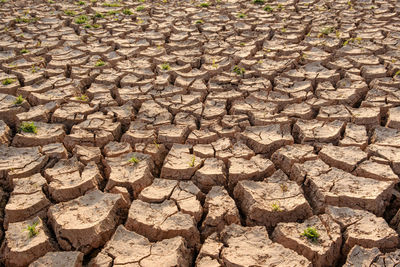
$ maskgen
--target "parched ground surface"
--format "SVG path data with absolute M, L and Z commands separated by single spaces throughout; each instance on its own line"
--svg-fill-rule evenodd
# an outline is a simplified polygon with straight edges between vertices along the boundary
M 400 0 L 224 0 L 208 1 L 154 0 L 124 1 L 0 0 L 0 266 L 114 266 L 159 267 L 318 266 L 398 266 L 400 261 L 400 193 L 398 189 L 400 170 Z M 308 230 L 316 231 L 316 238 L 303 234 Z

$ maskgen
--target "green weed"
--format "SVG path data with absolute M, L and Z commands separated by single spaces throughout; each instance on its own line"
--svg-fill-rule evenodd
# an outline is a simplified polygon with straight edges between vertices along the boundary
M 31 133 L 37 134 L 37 126 L 33 123 L 35 122 L 23 122 L 21 125 L 20 129 L 22 132 Z
M 315 242 L 317 242 L 319 237 L 320 237 L 320 235 L 314 227 L 309 227 L 304 230 L 304 232 L 300 235 L 303 236 L 307 237 L 310 241 Z

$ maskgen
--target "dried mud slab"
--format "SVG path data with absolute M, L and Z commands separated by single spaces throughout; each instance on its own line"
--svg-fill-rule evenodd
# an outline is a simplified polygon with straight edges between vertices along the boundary
M 4 145 L 9 145 L 11 138 L 11 130 L 6 123 L 2 120 L 0 120 L 0 145 L 6 144 Z
M 359 147 L 355 147 L 349 146 L 344 147 L 329 145 L 324 145 L 320 151 L 318 155 L 323 161 L 329 165 L 343 170 L 348 172 L 352 172 L 356 168 L 358 164 L 367 159 L 368 155 L 366 152 L 362 151 Z
M 291 135 L 289 125 L 277 125 L 273 124 L 268 126 L 253 126 L 247 127 L 245 131 L 241 133 L 241 137 L 252 150 L 256 153 L 261 153 L 265 154 L 269 156 L 278 149 L 286 145 L 291 145 L 294 141 Z
M 153 178 L 152 171 L 154 168 L 154 164 L 151 156 L 145 154 L 134 152 L 115 157 L 106 157 L 103 162 L 105 169 L 105 173 L 108 180 L 106 186 L 105 190 L 111 190 L 113 187 L 118 186 L 125 187 L 135 199 L 141 191 L 147 186 L 151 185 Z
M 12 127 L 16 126 L 17 120 L 16 114 L 22 113 L 28 111 L 28 110 L 30 106 L 28 102 L 24 100 L 21 104 L 17 105 L 15 104 L 16 102 L 16 97 L 9 95 L 0 93 L 0 118 L 8 125 Z
M 13 191 L 11 194 L 5 209 L 4 225 L 6 229 L 9 223 L 24 221 L 32 218 L 33 216 L 38 215 L 45 216 L 48 208 L 51 203 L 43 192 L 43 188 L 47 188 L 47 183 L 44 177 L 39 174 L 35 174 L 35 175 L 28 177 L 17 179 L 13 179 Z
M 63 125 L 59 124 L 49 124 L 41 122 L 33 122 L 37 129 L 37 133 L 29 133 L 21 131 L 14 136 L 12 143 L 13 146 L 20 147 L 24 147 L 41 146 L 53 143 L 63 142 L 65 135 L 65 129 Z M 31 121 L 26 123 L 32 123 Z
M 233 189 L 238 182 L 244 180 L 261 180 L 264 178 L 273 174 L 275 170 L 274 164 L 268 159 L 263 158 L 261 155 L 258 155 L 253 157 L 248 160 L 241 158 L 230 158 L 228 164 L 229 168 L 228 183 L 228 188 Z
M 122 195 L 116 194 L 104 193 L 98 190 L 93 190 L 78 198 L 70 201 L 57 204 L 49 208 L 48 213 L 49 223 L 52 227 L 57 239 L 58 243 L 63 250 L 78 250 L 86 254 L 90 252 L 91 250 L 102 246 L 109 240 L 119 222 L 122 210 L 124 209 Z
M 313 120 L 308 121 L 298 120 L 293 127 L 293 134 L 298 142 L 302 144 L 307 144 L 330 143 L 337 144 L 341 136 L 341 133 L 344 131 L 345 123 L 341 121 L 336 120 L 331 122 L 325 122 L 321 121 Z
M 396 248 L 399 242 L 399 237 L 395 231 L 391 228 L 389 226 L 384 219 L 364 210 L 355 210 L 350 208 L 329 206 L 326 210 L 326 212 L 335 222 L 339 224 L 342 232 L 344 232 L 343 237 L 343 243 L 342 252 L 344 255 L 348 254 L 352 247 L 356 245 L 359 245 L 366 248 L 371 248 L 376 247 L 383 251 L 390 251 Z
M 159 204 L 157 203 L 147 203 L 140 200 L 134 200 L 129 210 L 128 218 L 124 226 L 129 230 L 136 232 L 146 237 L 153 242 L 178 236 L 182 236 L 186 241 L 189 247 L 194 247 L 199 244 L 200 238 L 199 232 L 196 226 L 196 222 L 192 216 L 179 211 L 177 206 L 173 200 L 166 200 Z
M 40 218 L 37 217 L 23 222 L 10 223 L 8 229 L 5 234 L 5 239 L 1 249 L 1 253 L 4 257 L 5 266 L 26 266 L 43 255 L 50 251 L 54 251 L 55 247 L 52 240 L 49 232 L 46 226 Z M 35 224 L 36 224 L 35 229 L 38 233 L 31 237 L 26 228 Z
M 38 267 L 53 266 L 76 267 L 81 267 L 82 265 L 84 253 L 77 251 L 58 251 L 56 252 L 49 252 L 35 261 L 30 264 L 29 267 Z
M 370 178 L 383 181 L 392 181 L 396 183 L 399 181 L 399 177 L 395 174 L 390 166 L 390 165 L 385 164 L 381 164 L 377 162 L 371 160 L 367 160 L 359 164 L 355 170 L 353 172 L 354 175 L 364 177 Z
M 102 157 L 101 151 L 99 147 L 92 147 L 76 145 L 73 151 L 74 155 L 78 158 L 79 161 L 86 165 L 90 162 L 92 161 L 97 164 L 100 164 Z
M 113 142 L 109 142 L 103 149 L 103 153 L 105 157 L 116 157 L 121 155 L 124 154 L 132 152 L 132 148 L 129 143 L 121 142 L 111 141 Z
M 312 146 L 308 145 L 292 144 L 294 145 L 285 146 L 281 148 L 274 153 L 271 158 L 276 167 L 280 168 L 283 171 L 289 176 L 291 171 L 292 166 L 296 163 L 302 163 L 309 160 L 316 160 L 318 155 L 314 154 L 314 149 Z
M 161 179 L 156 178 L 151 185 L 142 190 L 138 197 L 138 199 L 151 203 L 160 203 L 168 199 L 174 201 L 181 212 L 193 216 L 196 222 L 199 222 L 201 218 L 203 213 L 203 209 L 200 202 L 204 199 L 204 194 L 196 187 L 192 181 L 181 181 L 179 182 L 175 180 Z
M 83 145 L 100 147 L 104 147 L 108 142 L 116 140 L 120 138 L 121 134 L 121 123 L 117 122 L 113 122 L 113 120 L 102 114 L 95 114 L 88 115 L 88 119 L 80 123 L 73 126 L 71 130 L 71 133 L 64 138 L 64 144 L 67 149 L 71 151 L 76 145 Z
M 181 237 L 176 237 L 156 242 L 151 242 L 145 237 L 132 231 L 127 230 L 124 226 L 120 225 L 117 229 L 112 237 L 98 255 L 90 261 L 89 266 L 104 266 L 119 265 L 142 266 L 167 266 L 186 267 L 190 265 L 191 259 L 191 252 L 186 246 L 185 240 Z
M 381 255 L 381 253 L 378 248 L 370 248 L 370 249 L 362 247 L 358 245 L 355 245 L 350 251 L 347 257 L 346 263 L 342 266 L 346 267 L 365 266 L 373 266 L 374 263 L 376 263 L 376 259 Z
M 164 162 L 161 172 L 160 177 L 165 179 L 186 180 L 190 179 L 194 174 L 201 166 L 203 162 L 203 159 L 196 156 L 190 153 L 190 146 L 186 145 L 174 144 L 170 150 Z
M 285 247 L 293 250 L 309 259 L 313 264 L 313 266 L 334 266 L 339 259 L 342 240 L 341 230 L 339 225 L 333 221 L 329 215 L 325 214 L 309 218 L 302 223 L 279 223 L 272 234 L 272 240 L 283 245 Z M 316 241 L 309 240 L 301 234 L 309 227 L 313 227 L 318 232 L 319 236 Z
M 209 192 L 213 186 L 225 186 L 227 183 L 226 177 L 227 175 L 226 167 L 222 160 L 219 160 L 215 158 L 206 158 L 202 167 L 198 169 L 193 177 L 193 182 L 204 192 Z
M 400 255 L 400 249 L 392 252 L 384 253 L 380 252 L 378 248 L 374 247 L 375 248 L 366 248 L 356 245 L 351 249 L 348 255 L 346 262 L 343 266 L 345 267 L 366 266 L 395 266 L 398 264 L 398 260 Z
M 225 227 L 223 231 L 218 235 L 215 234 L 206 239 L 202 247 L 196 260 L 196 266 L 268 266 L 272 265 L 277 266 L 312 266 L 311 262 L 304 257 L 291 250 L 286 248 L 279 244 L 271 241 L 265 228 L 259 226 L 253 227 L 245 227 L 234 224 Z
M 351 174 L 335 168 L 331 168 L 330 170 L 324 173 L 318 173 L 307 175 L 305 183 L 305 190 L 311 204 L 316 211 L 323 211 L 326 205 L 333 205 L 358 209 L 364 209 L 378 215 L 382 215 L 389 202 L 393 185 L 392 181 L 380 181 L 373 179 L 362 177 L 357 177 Z
M 279 170 L 270 177 L 261 182 L 251 181 L 240 181 L 236 186 L 234 190 L 234 196 L 246 218 L 247 225 L 263 225 L 269 228 L 276 226 L 280 222 L 290 222 L 305 219 L 312 216 L 312 211 L 310 206 L 304 196 L 303 191 L 299 185 L 293 181 L 289 180 L 283 171 Z
M 209 192 L 206 197 L 204 205 L 204 211 L 206 215 L 202 223 L 201 230 L 201 234 L 204 239 L 210 235 L 215 232 L 220 232 L 226 225 L 235 224 L 240 224 L 240 216 L 234 200 L 230 197 L 228 193 L 223 187 L 219 186 L 214 186 Z
M 0 145 L 0 177 L 4 179 L 5 178 L 16 178 L 27 177 L 36 173 L 38 173 L 47 162 L 48 156 L 41 153 L 40 147 L 19 148 L 11 147 Z

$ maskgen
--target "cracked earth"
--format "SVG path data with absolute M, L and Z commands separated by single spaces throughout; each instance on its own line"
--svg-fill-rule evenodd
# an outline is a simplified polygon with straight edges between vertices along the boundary
M 69 1 L 53 0 L 0 0 L 0 266 L 96 266 L 100 267 L 123 266 L 150 267 L 327 266 L 398 266 L 400 262 L 400 193 L 398 184 L 400 175 L 400 0 L 213 0 L 209 1 L 147 0 L 106 1 L 102 0 Z

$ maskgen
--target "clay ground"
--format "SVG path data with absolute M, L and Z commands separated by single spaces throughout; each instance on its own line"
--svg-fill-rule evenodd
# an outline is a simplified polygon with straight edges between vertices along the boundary
M 152 0 L 126 1 L 0 0 L 0 266 L 134 266 L 139 267 L 290 266 L 398 266 L 400 262 L 400 194 L 398 185 L 400 172 L 400 0 L 218 0 L 214 1 Z

